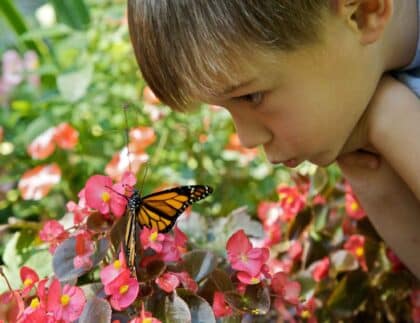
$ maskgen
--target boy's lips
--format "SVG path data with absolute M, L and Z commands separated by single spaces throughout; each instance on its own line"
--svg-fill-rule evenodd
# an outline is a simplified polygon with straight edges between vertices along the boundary
M 302 162 L 296 158 L 292 158 L 284 161 L 277 161 L 275 160 L 270 162 L 273 164 L 283 164 L 288 167 L 292 168 L 297 166 Z
M 296 159 L 290 159 L 285 161 L 284 160 L 283 164 L 288 167 L 291 167 L 292 168 L 297 166 L 300 162 Z

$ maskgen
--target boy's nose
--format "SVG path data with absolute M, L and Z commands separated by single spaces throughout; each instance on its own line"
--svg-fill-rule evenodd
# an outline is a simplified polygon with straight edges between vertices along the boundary
M 254 148 L 260 145 L 262 145 L 268 142 L 272 139 L 272 135 L 270 131 L 265 127 L 263 123 L 256 118 L 239 113 L 231 113 L 239 139 L 240 139 L 241 145 L 247 148 Z

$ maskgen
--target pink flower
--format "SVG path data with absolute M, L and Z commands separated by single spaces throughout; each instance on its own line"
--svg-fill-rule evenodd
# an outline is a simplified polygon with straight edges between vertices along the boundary
M 301 286 L 298 282 L 292 281 L 288 278 L 287 274 L 283 272 L 279 272 L 274 274 L 271 283 L 271 287 L 274 292 L 284 300 L 289 303 L 295 305 L 299 304 L 299 295 L 301 290 Z
M 124 271 L 128 269 L 127 268 L 124 252 L 122 250 L 119 254 L 119 259 L 114 261 L 114 262 L 107 266 L 103 268 L 100 272 L 100 277 L 103 284 L 105 286 L 112 282 L 115 279 Z
M 48 157 L 53 153 L 55 149 L 54 136 L 55 132 L 55 128 L 51 127 L 39 135 L 31 142 L 27 148 L 27 153 L 34 159 L 44 159 Z
M 299 241 L 295 240 L 293 241 L 291 241 L 291 245 L 289 249 L 288 250 L 288 254 L 290 258 L 294 261 L 298 261 L 301 259 L 303 251 L 302 245 Z
M 155 279 L 156 284 L 163 290 L 168 293 L 171 293 L 179 286 L 180 282 L 176 274 L 168 272 L 167 272 Z
M 24 307 L 25 305 L 22 297 L 18 291 L 7 291 L 0 295 L 0 316 L 8 322 L 14 322 L 18 321 L 18 318 L 21 317 L 24 311 Z
M 411 291 L 411 293 L 410 298 L 412 306 L 416 307 L 420 307 L 420 289 L 415 289 Z
M 78 204 L 77 204 L 73 201 L 69 201 L 66 205 L 66 207 L 67 211 L 73 213 L 74 218 L 73 219 L 75 225 L 77 225 L 81 224 L 84 220 L 90 213 L 88 209 L 87 208 L 83 208 Z
M 137 297 L 139 289 L 139 284 L 136 279 L 130 277 L 130 270 L 126 269 L 121 272 L 117 277 L 108 284 L 104 288 L 106 294 L 111 296 L 110 299 L 110 304 L 115 310 L 120 311 L 128 307 L 134 302 Z
M 317 323 L 317 319 L 315 315 L 316 305 L 315 300 L 313 297 L 303 303 L 298 305 L 297 310 L 298 315 L 307 322 L 310 323 Z
M 132 319 L 129 323 L 161 323 L 161 321 L 153 317 L 151 313 L 144 310 L 144 303 L 142 303 L 142 309 L 139 316 Z
M 411 311 L 411 315 L 413 323 L 420 323 L 420 307 L 413 307 Z
M 368 270 L 365 257 L 364 245 L 365 243 L 365 238 L 364 236 L 355 234 L 355 235 L 350 236 L 348 240 L 344 245 L 344 249 L 348 250 L 349 252 L 353 254 L 358 261 L 361 267 L 364 271 Z
M 412 307 L 411 316 L 414 323 L 420 323 L 420 290 L 418 289 L 416 289 L 412 291 L 410 297 Z
M 281 224 L 280 220 L 278 221 L 272 225 L 268 226 L 269 225 L 264 225 L 263 228 L 265 235 L 265 237 L 262 243 L 263 248 L 264 247 L 268 247 L 268 248 L 280 242 L 282 237 Z
M 233 269 L 247 272 L 250 276 L 255 277 L 259 274 L 264 263 L 268 260 L 269 256 L 269 252 L 268 248 L 253 248 L 248 238 L 243 230 L 239 230 L 231 236 L 227 242 L 226 246 L 228 259 L 231 264 Z
M 236 276 L 240 282 L 246 285 L 254 285 L 260 283 L 263 279 L 267 279 L 271 278 L 269 271 L 268 266 L 264 264 L 261 269 L 261 270 L 257 275 L 253 276 L 248 273 L 249 272 L 241 271 L 237 272 Z
M 162 244 L 162 249 L 160 253 L 159 252 L 160 257 L 163 261 L 168 262 L 176 261 L 180 260 L 182 255 L 186 252 L 186 247 L 187 238 L 185 234 L 175 225 L 174 231 L 174 235 L 172 236 L 169 234 L 165 234 L 165 238 Z
M 142 245 L 143 249 L 145 250 L 148 248 L 150 248 L 156 251 L 156 252 L 160 252 L 162 249 L 162 243 L 165 239 L 165 235 L 157 232 L 159 231 L 155 228 L 150 229 L 146 227 L 143 227 L 140 233 L 140 238 Z
M 292 269 L 293 265 L 293 261 L 289 258 L 287 257 L 280 259 L 271 258 L 267 263 L 267 264 L 271 270 L 271 272 L 279 272 L 290 273 Z
M 198 286 L 196 282 L 191 277 L 188 272 L 181 272 L 177 273 L 172 273 L 177 276 L 180 282 L 184 288 L 196 293 L 198 289 Z
M 69 150 L 74 148 L 78 141 L 78 133 L 72 126 L 67 123 L 62 123 L 56 127 L 51 127 L 46 130 L 36 137 L 29 145 L 27 149 L 28 154 L 34 159 L 44 159 L 48 157 L 55 151 L 56 145 L 63 149 Z
M 58 147 L 68 150 L 74 148 L 78 142 L 78 140 L 79 134 L 77 130 L 73 128 L 70 124 L 66 123 L 62 123 L 55 127 L 54 140 Z
M 281 186 L 277 190 L 279 197 L 279 202 L 284 212 L 283 217 L 282 215 L 284 221 L 289 221 L 293 219 L 305 206 L 306 202 L 306 193 L 301 193 L 297 187 Z
M 53 323 L 53 318 L 50 316 L 48 316 L 46 311 L 45 304 L 40 303 L 40 301 L 38 297 L 34 297 L 31 301 L 28 307 L 27 307 L 23 310 L 22 315 L 18 318 L 17 322 L 22 323 L 29 323 L 38 322 Z
M 405 266 L 398 257 L 392 250 L 388 248 L 386 252 L 386 254 L 391 264 L 391 268 L 393 272 L 397 272 L 405 268 Z
M 42 241 L 50 243 L 50 247 L 49 250 L 52 254 L 53 253 L 59 244 L 63 241 L 68 238 L 69 234 L 59 222 L 55 220 L 50 220 L 45 223 L 42 229 L 39 233 L 39 236 Z
M 61 320 L 65 322 L 71 322 L 79 318 L 83 310 L 86 300 L 85 296 L 81 288 L 74 286 L 66 284 L 62 289 L 60 283 L 57 279 L 54 279 L 51 284 L 48 290 L 48 298 L 47 308 L 48 312 L 52 312 L 56 320 Z
M 30 292 L 35 284 L 35 283 L 39 281 L 39 277 L 35 271 L 30 268 L 26 266 L 23 266 L 20 270 L 20 277 L 23 283 L 24 287 L 22 291 L 22 297 L 27 297 Z
M 329 271 L 330 265 L 330 261 L 328 257 L 324 257 L 324 258 L 318 261 L 311 265 L 311 270 L 313 279 L 317 282 L 319 282 L 326 277 L 327 277 Z
M 188 237 L 177 227 L 179 226 L 175 226 L 174 229 L 174 240 L 175 244 L 181 253 L 183 253 L 187 250 L 186 249 L 185 247 L 188 240 Z
M 326 198 L 320 194 L 318 194 L 313 198 L 312 203 L 314 205 L 325 205 L 327 202 Z
M 222 292 L 216 291 L 214 294 L 212 309 L 213 308 L 214 315 L 218 318 L 231 315 L 233 312 L 231 308 L 229 306 L 225 301 L 224 295 Z
M 86 270 L 90 269 L 93 265 L 91 258 L 91 256 L 95 251 L 95 245 L 91 238 L 91 234 L 86 231 L 79 231 L 75 237 L 76 241 L 75 247 L 76 255 L 74 259 L 73 258 L 73 263 L 75 268 L 85 268 Z
M 353 192 L 350 185 L 347 184 L 345 187 L 346 191 L 345 196 L 345 206 L 346 212 L 350 218 L 357 220 L 359 220 L 367 216 Z
M 258 209 L 257 213 L 259 218 L 262 222 L 264 226 L 270 227 L 272 226 L 280 220 L 282 215 L 283 215 L 283 210 L 278 202 L 271 202 L 263 201 L 258 205 Z
M 125 192 L 121 185 L 115 185 L 113 186 L 111 178 L 106 176 L 100 175 L 94 175 L 87 180 L 85 187 L 85 192 L 86 202 L 89 207 L 96 209 L 102 214 L 107 214 L 111 211 L 115 216 L 119 217 L 124 214 L 126 209 L 127 199 L 124 194 Z
M 21 195 L 24 200 L 39 200 L 46 196 L 54 186 L 60 182 L 61 178 L 61 168 L 55 163 L 50 164 L 37 166 L 31 169 L 26 171 L 21 177 L 18 184 L 18 188 Z

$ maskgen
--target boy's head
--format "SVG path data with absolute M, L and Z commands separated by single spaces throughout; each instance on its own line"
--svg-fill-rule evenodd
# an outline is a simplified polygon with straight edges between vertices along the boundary
M 263 144 L 269 160 L 276 163 L 294 159 L 299 162 L 306 160 L 322 165 L 330 164 L 341 152 L 367 105 L 384 67 L 381 60 L 374 56 L 379 53 L 381 44 L 377 41 L 392 13 L 392 0 L 270 0 L 128 0 L 128 15 L 131 39 L 143 76 L 157 96 L 165 103 L 175 108 L 182 109 L 197 100 L 226 107 L 232 115 L 243 145 L 250 147 Z M 370 25 L 374 15 L 382 25 Z M 381 8 L 372 5 L 376 2 L 381 3 Z

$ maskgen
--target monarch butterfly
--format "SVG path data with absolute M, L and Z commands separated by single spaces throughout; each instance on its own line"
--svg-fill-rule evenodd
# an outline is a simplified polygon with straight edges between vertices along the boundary
M 129 268 L 135 273 L 135 262 L 137 234 L 137 223 L 141 227 L 156 228 L 158 232 L 162 233 L 170 231 L 175 224 L 177 219 L 187 207 L 196 202 L 206 197 L 214 191 L 210 186 L 202 185 L 192 185 L 190 186 L 181 186 L 161 191 L 142 197 L 138 190 L 134 189 L 131 196 L 128 200 L 126 216 L 128 216 L 124 242 L 126 256 Z

